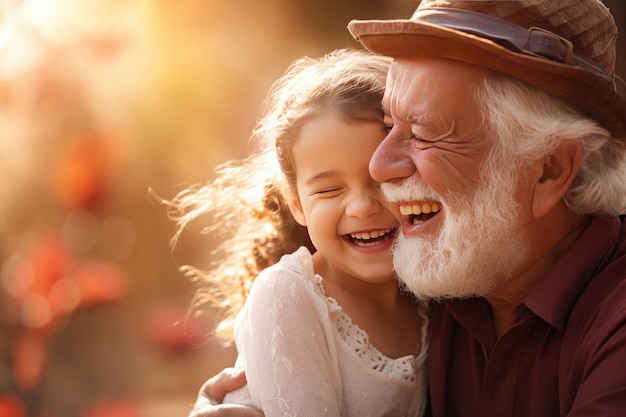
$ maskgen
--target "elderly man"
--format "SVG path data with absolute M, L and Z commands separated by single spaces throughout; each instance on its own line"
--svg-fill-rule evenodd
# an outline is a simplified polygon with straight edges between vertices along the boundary
M 369 51 L 394 57 L 383 102 L 389 133 L 373 156 L 369 169 L 389 200 L 397 204 L 403 216 L 402 230 L 394 247 L 394 264 L 403 284 L 420 297 L 431 299 L 429 378 L 430 410 L 433 416 L 622 416 L 626 411 L 626 230 L 621 215 L 626 213 L 626 101 L 617 94 L 614 79 L 616 27 L 611 15 L 599 0 L 557 0 L 485 1 L 423 0 L 410 20 L 350 22 L 349 30 Z M 207 384 L 204 394 L 214 398 L 229 387 L 224 373 Z M 207 408 L 206 416 L 229 412 L 216 406 Z

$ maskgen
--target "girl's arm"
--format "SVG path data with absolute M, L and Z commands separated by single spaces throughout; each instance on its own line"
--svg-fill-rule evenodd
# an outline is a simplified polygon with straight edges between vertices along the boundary
M 269 416 L 295 415 L 340 416 L 343 396 L 334 335 L 334 325 L 330 319 L 326 299 L 317 292 L 315 285 L 301 268 L 294 269 L 276 266 L 262 272 L 256 280 L 244 308 L 238 317 L 235 334 L 239 358 L 246 372 L 249 390 L 254 403 Z M 312 266 L 309 272 L 312 276 Z

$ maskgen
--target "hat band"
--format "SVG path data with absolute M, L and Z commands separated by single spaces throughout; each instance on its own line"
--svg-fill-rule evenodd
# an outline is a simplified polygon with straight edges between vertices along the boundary
M 524 28 L 499 18 L 466 10 L 434 7 L 430 8 L 418 9 L 411 19 L 424 23 L 441 26 L 474 35 L 491 41 L 511 51 L 585 69 L 609 84 L 614 85 L 612 77 L 607 74 L 592 60 L 582 55 L 573 52 L 573 47 L 570 41 L 552 32 L 538 27 Z

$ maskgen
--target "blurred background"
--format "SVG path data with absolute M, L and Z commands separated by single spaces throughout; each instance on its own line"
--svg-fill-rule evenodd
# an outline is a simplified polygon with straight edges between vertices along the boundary
M 318 56 L 339 47 L 360 47 L 344 29 L 351 18 L 407 18 L 417 5 L 407 0 L 227 0 L 0 0 L 0 417 L 141 417 L 186 416 L 203 380 L 234 361 L 235 351 L 210 338 L 211 322 L 184 322 L 194 287 L 177 269 L 184 264 L 206 266 L 215 239 L 191 228 L 173 249 L 169 243 L 175 228 L 165 209 L 149 190 L 168 199 L 186 187 L 211 179 L 216 164 L 248 154 L 248 139 L 269 86 L 293 60 L 305 55 Z M 621 0 L 605 1 L 626 31 L 626 8 Z M 617 69 L 624 78 L 623 55 Z M 624 53 L 624 40 L 620 39 L 619 49 Z

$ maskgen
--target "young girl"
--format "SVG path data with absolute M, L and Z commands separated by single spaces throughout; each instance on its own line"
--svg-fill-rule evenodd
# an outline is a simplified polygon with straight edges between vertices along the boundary
M 220 248 L 215 269 L 203 276 L 207 284 L 197 301 L 224 307 L 223 325 L 228 325 L 236 313 L 234 336 L 239 355 L 236 367 L 245 368 L 248 384 L 244 389 L 228 394 L 224 401 L 257 406 L 268 416 L 421 416 L 425 405 L 426 389 L 425 359 L 427 346 L 425 309 L 400 290 L 392 269 L 391 246 L 398 223 L 368 171 L 369 159 L 385 135 L 381 102 L 389 60 L 359 51 L 339 50 L 318 59 L 306 58 L 296 61 L 274 85 L 269 98 L 269 108 L 252 135 L 260 144 L 260 150 L 241 162 L 220 166 L 215 180 L 206 186 L 180 194 L 173 202 L 180 230 L 201 213 L 213 213 L 217 227 L 235 231 Z M 202 403 L 200 399 L 191 415 L 202 416 Z

